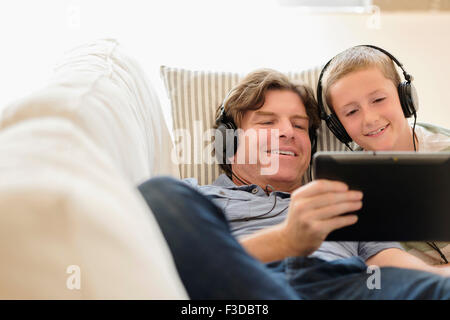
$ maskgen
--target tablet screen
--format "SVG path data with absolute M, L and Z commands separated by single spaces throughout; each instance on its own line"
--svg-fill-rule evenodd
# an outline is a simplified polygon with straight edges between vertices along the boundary
M 406 152 L 317 152 L 313 158 L 314 179 L 325 179 L 341 181 L 347 183 L 350 189 L 359 190 L 364 193 L 363 206 L 359 211 L 355 212 L 358 216 L 358 222 L 354 225 L 337 230 L 330 233 L 326 240 L 351 241 L 450 241 L 450 152 L 432 153 Z

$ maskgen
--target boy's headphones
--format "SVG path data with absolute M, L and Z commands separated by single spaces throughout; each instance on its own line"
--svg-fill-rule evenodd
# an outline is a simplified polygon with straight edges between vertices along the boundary
M 402 64 L 392 55 L 384 49 L 371 45 L 360 45 L 363 46 L 372 48 L 381 52 L 388 56 L 403 72 L 405 80 L 399 84 L 397 88 L 402 109 L 405 117 L 408 118 L 414 115 L 415 116 L 418 109 L 418 99 L 416 90 L 412 83 L 413 77 L 405 71 Z M 322 78 L 325 71 L 334 58 L 334 57 L 326 63 L 320 74 L 317 87 L 317 97 L 319 110 L 320 114 L 319 115 L 321 119 L 325 121 L 330 130 L 342 143 L 347 144 L 351 142 L 352 140 L 334 112 L 330 107 L 331 114 L 326 113 L 322 95 Z
M 230 94 L 229 93 L 219 108 L 219 114 L 216 120 L 217 132 L 216 132 L 214 145 L 215 151 L 215 155 L 218 162 L 228 166 L 227 159 L 232 156 L 237 152 L 238 142 L 238 138 L 237 127 L 233 119 L 226 114 L 225 109 L 225 104 L 227 99 Z M 313 154 L 316 152 L 317 146 L 317 136 L 316 131 L 310 127 L 308 131 L 311 144 L 311 162 Z M 218 142 L 218 138 L 221 139 L 222 145 L 222 149 L 219 148 Z M 217 136 L 220 134 L 220 137 Z

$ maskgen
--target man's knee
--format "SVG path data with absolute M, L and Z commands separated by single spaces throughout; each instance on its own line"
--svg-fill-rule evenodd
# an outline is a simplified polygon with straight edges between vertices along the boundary
M 146 201 L 149 206 L 153 209 L 156 207 L 165 207 L 169 206 L 172 208 L 177 207 L 181 210 L 185 210 L 189 207 L 195 206 L 199 203 L 206 201 L 206 198 L 188 184 L 178 179 L 169 176 L 153 177 L 140 185 L 139 184 L 138 189 Z
M 156 177 L 148 180 L 140 185 L 138 188 L 149 206 L 157 216 L 163 210 L 166 215 L 169 210 L 172 216 L 176 216 L 180 219 L 197 218 L 207 221 L 224 225 L 228 228 L 228 223 L 222 210 L 209 199 L 187 183 L 170 177 Z
M 169 189 L 174 187 L 182 183 L 178 180 L 169 176 L 161 176 L 159 177 L 154 177 L 149 179 L 138 186 L 138 189 L 143 193 L 154 190 L 160 190 Z

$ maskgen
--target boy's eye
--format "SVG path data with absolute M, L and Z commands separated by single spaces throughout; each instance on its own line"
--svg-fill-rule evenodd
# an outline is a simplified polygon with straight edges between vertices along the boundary
M 264 121 L 266 122 L 263 122 L 260 124 L 267 125 L 273 124 L 273 121 Z
M 374 103 L 378 103 L 386 99 L 384 98 L 386 97 L 382 97 L 382 98 L 375 99 L 374 102 Z

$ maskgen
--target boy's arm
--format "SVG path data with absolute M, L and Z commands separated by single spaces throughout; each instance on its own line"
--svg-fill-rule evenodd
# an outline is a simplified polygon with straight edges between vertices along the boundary
M 441 276 L 450 277 L 450 268 L 449 264 L 438 266 L 433 266 L 429 265 L 420 259 L 400 249 L 393 248 L 383 250 L 366 260 L 366 265 L 375 265 L 381 267 L 395 267 L 402 268 L 413 269 L 430 272 L 441 275 Z

